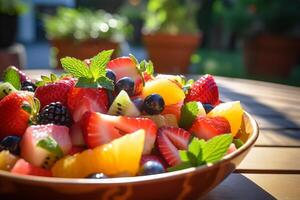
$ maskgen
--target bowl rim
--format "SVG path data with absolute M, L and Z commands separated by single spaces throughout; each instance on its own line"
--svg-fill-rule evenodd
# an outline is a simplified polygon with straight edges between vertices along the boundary
M 259 128 L 257 123 L 255 120 L 248 112 L 244 111 L 244 113 L 248 118 L 253 130 L 245 144 L 234 152 L 227 155 L 221 160 L 213 164 L 204 165 L 185 169 L 172 172 L 168 172 L 154 175 L 141 176 L 129 177 L 122 177 L 102 179 L 71 178 L 45 177 L 28 175 L 24 175 L 14 174 L 6 171 L 0 170 L 0 178 L 3 177 L 14 181 L 31 183 L 41 185 L 47 185 L 51 184 L 60 185 L 80 185 L 84 184 L 89 185 L 110 185 L 129 184 L 127 183 L 133 184 L 144 183 L 156 181 L 163 179 L 174 179 L 179 177 L 177 176 L 184 176 L 189 175 L 195 173 L 204 172 L 213 168 L 217 168 L 224 163 L 229 161 L 245 152 L 253 146 L 259 135 Z

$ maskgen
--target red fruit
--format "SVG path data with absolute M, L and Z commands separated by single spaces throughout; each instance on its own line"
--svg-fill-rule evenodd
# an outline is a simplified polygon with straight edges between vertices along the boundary
M 82 126 L 83 134 L 85 141 L 85 142 L 89 148 L 94 148 L 100 145 L 108 143 L 115 139 L 119 137 L 121 137 L 121 135 L 118 130 L 114 127 L 114 125 L 106 120 L 105 115 L 101 115 L 100 113 L 94 112 L 87 112 L 82 119 Z
M 237 149 L 234 143 L 232 143 L 229 147 L 228 152 L 227 150 L 227 154 L 229 154 L 237 150 Z
M 180 102 L 176 104 L 166 105 L 162 113 L 163 114 L 172 114 L 176 116 L 177 121 L 179 121 L 181 113 L 181 108 L 183 104 L 183 102 Z
M 117 81 L 121 78 L 126 77 L 130 77 L 134 80 L 135 84 L 135 90 L 134 94 L 136 95 L 140 93 L 141 92 L 143 87 L 143 83 L 141 75 L 139 73 L 136 65 L 130 57 L 120 57 L 113 60 L 112 60 L 107 64 L 107 68 L 110 69 L 115 72 Z
M 6 136 L 13 135 L 22 136 L 28 126 L 29 119 L 30 117 L 30 113 L 29 113 L 22 108 L 23 105 L 30 107 L 32 101 L 31 101 L 33 94 L 29 92 L 24 92 L 18 91 L 20 92 L 15 92 L 11 93 L 3 98 L 0 102 L 0 139 L 4 138 Z
M 191 128 L 189 129 L 189 133 L 190 132 L 197 136 L 198 138 L 208 140 L 213 137 L 218 135 L 226 133 L 230 133 L 231 131 L 230 125 L 227 119 L 222 117 L 216 117 L 198 116 L 193 123 Z
M 145 82 L 150 81 L 154 79 L 153 75 L 149 74 L 145 72 L 143 72 L 143 77 Z
M 74 146 L 79 146 L 81 147 L 86 145 L 83 137 L 83 133 L 81 127 L 81 125 L 78 121 L 77 123 L 73 123 L 73 124 L 70 129 L 70 135 L 73 147 Z
M 72 115 L 75 122 L 78 122 L 85 113 L 86 112 L 94 112 L 107 113 L 109 105 L 109 102 L 107 92 L 105 89 L 83 88 L 79 88 L 73 87 L 70 91 L 69 95 L 68 96 L 68 108 Z
M 50 170 L 42 169 L 44 168 L 34 166 L 27 162 L 23 159 L 19 159 L 11 170 L 12 173 L 27 175 L 43 176 L 48 177 L 52 177 L 52 174 Z
M 199 101 L 204 104 L 204 103 L 208 104 L 215 105 L 219 103 L 219 95 L 218 88 L 215 82 L 213 77 L 210 75 L 207 75 L 203 76 L 194 83 L 192 85 L 188 92 L 187 96 L 186 94 L 185 102 L 195 101 Z
M 174 166 L 180 164 L 181 160 L 179 156 L 178 150 L 186 150 L 188 147 L 188 145 L 191 135 L 190 133 L 181 128 L 169 127 L 162 127 L 158 129 L 157 138 L 157 142 L 158 148 L 161 154 L 170 166 Z
M 82 128 L 86 144 L 91 148 L 98 146 L 105 143 L 108 143 L 114 139 L 119 137 L 125 134 L 132 133 L 140 129 L 144 129 L 146 134 L 144 147 L 143 154 L 149 154 L 153 147 L 156 137 L 157 127 L 155 123 L 151 120 L 147 118 L 137 118 L 121 116 L 113 116 L 94 112 L 86 113 L 82 119 Z
M 35 97 L 38 98 L 41 104 L 41 108 L 53 102 L 61 102 L 65 107 L 67 104 L 67 100 L 70 89 L 74 86 L 75 83 L 73 79 L 70 79 L 66 80 L 60 80 L 56 82 L 52 83 L 49 83 L 43 86 L 37 87 L 36 91 L 35 92 Z
M 80 153 L 86 149 L 82 147 L 73 146 L 70 151 L 69 154 L 69 155 L 73 155 L 77 153 Z

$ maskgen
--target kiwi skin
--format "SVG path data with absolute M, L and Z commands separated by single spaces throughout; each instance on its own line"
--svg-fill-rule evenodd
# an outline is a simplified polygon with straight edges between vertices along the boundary
M 140 113 L 138 109 L 135 105 L 131 100 L 127 93 L 123 90 L 122 89 L 116 98 L 115 98 L 110 107 L 108 113 L 110 115 L 114 115 L 119 116 L 119 115 L 132 117 L 136 117 L 140 115 Z

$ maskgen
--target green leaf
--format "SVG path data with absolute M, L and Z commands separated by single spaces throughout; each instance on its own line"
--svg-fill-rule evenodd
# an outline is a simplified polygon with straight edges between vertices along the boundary
M 14 69 L 12 67 L 8 67 L 5 71 L 4 73 L 4 77 L 3 78 L 4 82 L 7 82 L 11 84 L 15 89 L 19 90 L 21 89 L 21 85 L 20 76 L 18 72 Z
M 36 81 L 35 84 L 38 88 L 39 87 L 45 85 L 45 82 L 41 80 L 42 81 Z
M 190 152 L 197 157 L 201 149 L 201 145 L 198 138 L 194 137 L 193 138 L 188 146 L 188 151 Z
M 75 87 L 88 88 L 104 88 L 112 91 L 114 90 L 114 86 L 113 81 L 107 78 L 108 77 L 101 77 L 96 80 L 96 81 L 92 78 L 87 78 L 83 77 L 79 78 L 77 82 Z
M 143 59 L 139 65 L 139 71 L 144 72 L 146 69 L 146 61 L 144 60 Z
M 50 152 L 59 157 L 62 157 L 63 156 L 63 152 L 58 144 L 52 137 L 49 136 L 47 137 L 46 138 L 41 140 L 36 144 L 37 146 L 42 148 Z
M 149 75 L 153 75 L 154 71 L 154 67 L 152 62 L 150 60 L 148 63 L 147 62 L 145 67 L 146 69 L 145 68 L 146 73 L 151 74 Z
M 66 58 L 62 58 L 61 61 L 62 67 L 69 73 L 73 75 L 73 76 L 78 78 L 83 77 L 88 78 L 92 78 L 92 75 L 87 65 L 82 61 L 78 59 L 71 57 L 64 57 Z
M 233 139 L 233 143 L 234 143 L 237 149 L 238 149 L 244 145 L 244 142 L 240 139 Z
M 51 78 L 48 77 L 44 75 L 41 75 L 42 82 L 43 81 L 45 82 L 43 83 L 48 83 L 52 82 Z
M 223 158 L 223 157 L 227 152 L 229 147 L 232 142 L 233 138 L 231 134 L 221 134 L 223 135 L 216 136 L 211 139 L 207 141 L 203 149 L 202 161 L 204 161 L 207 163 L 213 163 L 218 161 Z
M 186 129 L 190 128 L 190 127 L 195 119 L 199 113 L 198 103 L 193 101 L 194 102 L 189 102 L 183 105 L 181 109 L 181 114 L 179 122 L 179 127 Z
M 171 167 L 167 168 L 168 173 L 169 172 L 176 171 L 188 168 L 193 167 L 190 162 L 182 162 L 182 163 L 173 167 Z
M 110 60 L 111 56 L 113 52 L 113 50 L 105 50 L 103 51 L 102 51 L 91 59 L 91 63 L 89 68 L 92 75 L 95 81 L 96 80 L 101 76 L 105 76 L 106 72 L 106 66 L 107 64 Z
M 59 79 L 58 78 L 55 74 L 51 73 L 50 76 L 51 82 L 55 82 Z
M 177 151 L 179 152 L 179 156 L 182 162 L 188 162 L 192 165 L 190 166 L 197 166 L 197 157 L 192 153 L 188 151 L 182 150 Z
M 139 65 L 139 63 L 135 56 L 131 54 L 129 54 L 129 56 L 131 59 L 135 64 L 135 65 Z

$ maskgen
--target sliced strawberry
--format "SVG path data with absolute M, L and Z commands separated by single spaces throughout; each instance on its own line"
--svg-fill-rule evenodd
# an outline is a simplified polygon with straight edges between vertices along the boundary
M 158 129 L 157 138 L 157 142 L 158 148 L 161 154 L 170 166 L 174 166 L 180 164 L 181 162 L 179 155 L 178 150 L 185 150 L 188 148 L 188 144 L 190 140 L 191 134 L 183 129 L 182 128 L 168 127 L 162 127 Z
M 24 107 L 29 108 L 31 108 L 32 104 L 32 98 L 33 94 L 29 92 L 19 91 L 11 93 L 3 98 L 0 102 L 0 140 L 6 136 L 13 135 L 22 136 L 28 126 L 29 121 L 30 117 L 30 113 L 25 109 L 23 109 Z
M 213 137 L 220 134 L 229 133 L 231 132 L 230 125 L 227 119 L 222 117 L 212 117 L 202 116 L 198 116 L 194 121 L 191 128 L 188 131 L 196 135 L 198 138 L 208 140 Z
M 80 121 L 81 117 L 85 114 L 84 113 L 88 111 L 93 112 L 107 113 L 108 109 L 108 103 L 109 105 L 107 91 L 104 89 L 83 88 L 79 88 L 73 87 L 70 91 L 68 98 L 68 107 L 73 116 L 73 120 L 76 122 Z
M 174 114 L 176 117 L 177 121 L 179 121 L 181 114 L 181 108 L 183 104 L 183 102 L 180 102 L 176 104 L 166 105 L 162 113 L 163 114 Z
M 107 68 L 110 69 L 115 72 L 117 81 L 121 78 L 126 77 L 130 77 L 134 80 L 135 84 L 135 95 L 139 94 L 142 90 L 143 84 L 142 78 L 138 71 L 137 67 L 133 60 L 129 57 L 120 57 L 113 60 L 112 60 L 107 64 Z
M 14 173 L 26 175 L 32 175 L 39 176 L 52 177 L 52 174 L 50 170 L 42 169 L 44 168 L 34 166 L 27 162 L 23 159 L 19 159 L 11 170 L 12 173 Z
M 85 148 L 76 146 L 73 146 L 70 151 L 69 154 L 69 155 L 73 155 L 77 153 L 80 153 L 85 150 Z
M 49 83 L 43 86 L 37 87 L 36 91 L 35 92 L 35 97 L 39 99 L 42 108 L 47 105 L 53 102 L 60 102 L 64 105 L 66 106 L 67 104 L 68 95 L 70 90 L 74 85 L 75 83 L 73 79 L 69 79 L 67 80 L 60 80 L 56 82 L 52 83 Z
M 219 103 L 219 95 L 218 88 L 215 82 L 213 77 L 210 75 L 206 75 L 204 76 L 203 76 L 194 83 L 192 85 L 188 92 L 187 96 L 186 94 L 185 102 L 195 101 L 199 101 L 204 104 L 208 104 L 215 105 Z
M 70 135 L 72 143 L 73 146 L 82 147 L 86 145 L 83 137 L 83 133 L 81 127 L 81 125 L 78 121 L 77 123 L 73 123 L 73 124 L 70 129 Z
M 151 119 L 145 118 L 137 118 L 121 116 L 117 116 L 115 121 L 113 121 L 116 128 L 125 133 L 131 133 L 136 131 L 140 129 L 144 129 L 146 134 L 144 147 L 143 154 L 149 154 L 151 151 L 154 145 L 156 137 L 157 130 L 157 126 L 156 125 Z
M 121 137 L 121 135 L 119 132 L 112 123 L 106 120 L 105 115 L 95 112 L 87 112 L 82 119 L 82 128 L 85 141 L 89 148 L 93 148 L 98 146 L 104 144 L 108 143 L 115 139 L 119 137 Z
M 111 141 L 116 138 L 120 137 L 122 135 L 131 133 L 136 131 L 140 129 L 144 129 L 146 134 L 143 154 L 150 154 L 151 151 L 155 142 L 156 137 L 157 127 L 155 123 L 151 120 L 146 118 L 137 118 L 121 116 L 113 116 L 99 113 L 95 112 L 87 112 L 82 119 L 82 129 L 86 144 L 91 148 Z

